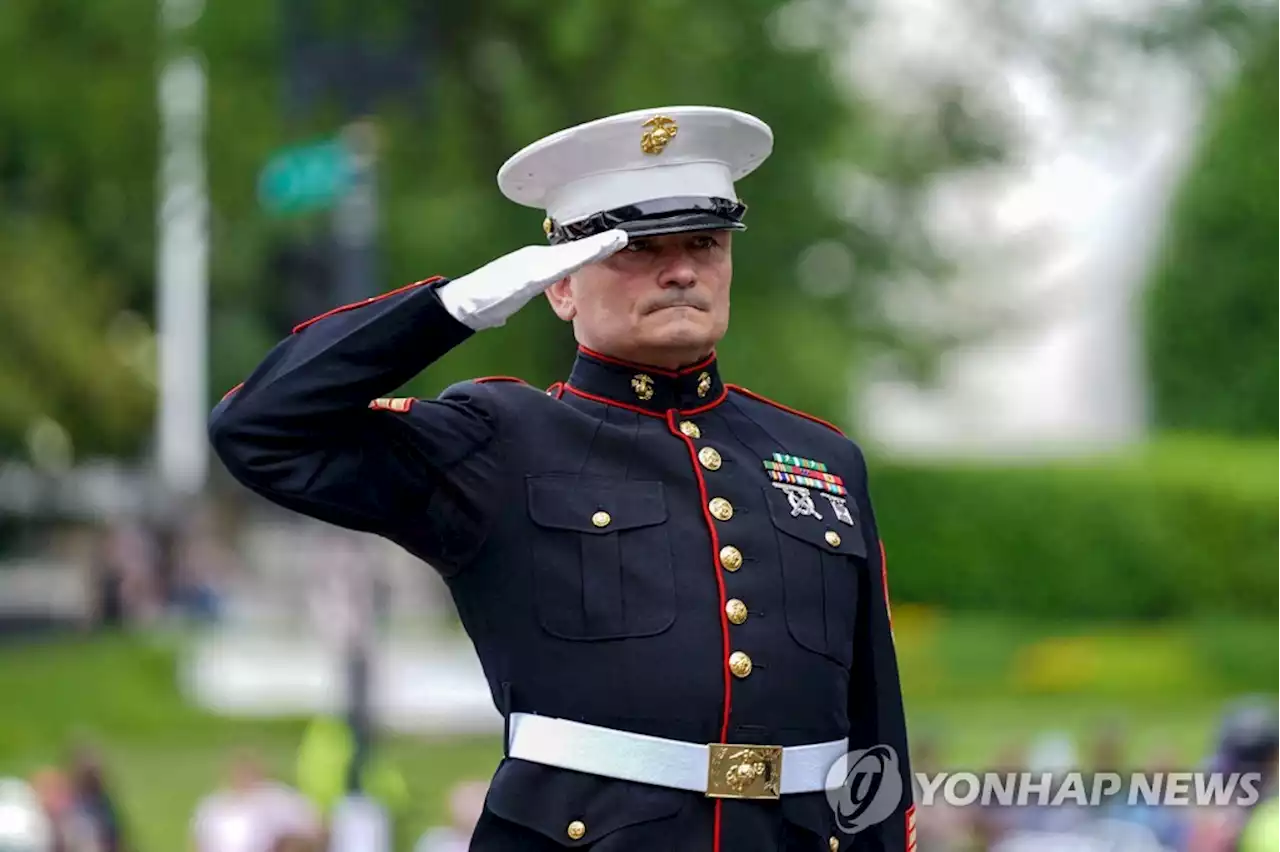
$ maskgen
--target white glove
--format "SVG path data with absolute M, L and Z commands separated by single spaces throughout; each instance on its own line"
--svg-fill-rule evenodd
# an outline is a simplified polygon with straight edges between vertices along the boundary
M 582 240 L 548 246 L 527 246 L 494 260 L 471 273 L 450 281 L 438 291 L 440 300 L 451 315 L 474 330 L 503 326 L 508 318 L 552 284 L 585 266 L 599 261 L 615 253 L 627 244 L 628 236 L 624 231 L 614 229 Z

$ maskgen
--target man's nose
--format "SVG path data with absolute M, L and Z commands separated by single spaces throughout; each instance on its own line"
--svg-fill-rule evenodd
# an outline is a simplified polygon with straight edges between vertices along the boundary
M 697 285 L 697 273 L 694 265 L 689 258 L 681 255 L 671 259 L 661 270 L 659 276 L 659 285 L 665 288 L 674 288 L 687 289 Z

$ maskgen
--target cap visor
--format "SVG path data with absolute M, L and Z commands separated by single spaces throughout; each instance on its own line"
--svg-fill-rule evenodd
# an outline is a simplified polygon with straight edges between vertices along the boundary
M 667 216 L 628 221 L 616 226 L 633 238 L 707 230 L 730 230 L 739 231 L 747 229 L 743 223 L 707 212 L 686 212 Z

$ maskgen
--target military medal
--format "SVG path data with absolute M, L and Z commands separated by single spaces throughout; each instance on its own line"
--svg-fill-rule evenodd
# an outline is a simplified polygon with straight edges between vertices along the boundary
M 791 517 L 804 516 L 812 516 L 820 520 L 822 516 L 817 510 L 810 492 L 807 488 L 774 481 L 773 486 L 785 492 L 790 503 Z
M 772 459 L 763 460 L 763 465 L 768 475 L 775 483 L 782 482 L 814 489 L 843 497 L 848 493 L 841 477 L 829 472 L 825 463 L 781 453 L 772 453 Z
M 844 498 L 826 492 L 822 492 L 821 496 L 827 499 L 831 505 L 837 519 L 849 525 L 854 525 L 854 520 L 851 514 Z

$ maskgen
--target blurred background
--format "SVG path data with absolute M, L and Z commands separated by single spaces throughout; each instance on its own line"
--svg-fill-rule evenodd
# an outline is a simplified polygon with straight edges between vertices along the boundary
M 398 548 L 278 512 L 232 482 L 208 454 L 205 415 L 294 324 L 327 309 L 436 274 L 458 276 L 520 245 L 542 241 L 540 213 L 504 201 L 495 171 L 521 145 L 563 127 L 618 111 L 683 103 L 727 105 L 761 115 L 777 133 L 775 156 L 742 186 L 751 230 L 737 242 L 732 330 L 719 353 L 729 379 L 837 423 L 869 450 L 917 770 L 1259 767 L 1269 778 L 1261 810 L 1124 809 L 1009 814 L 982 808 L 921 811 L 921 850 L 1048 849 L 1238 850 L 1243 833 L 1274 825 L 1277 679 L 1277 29 L 1274 3 L 1239 0 L 789 0 L 647 0 L 643 3 L 403 0 L 11 0 L 0 5 L 0 696 L 0 777 L 0 804 L 33 797 L 56 824 L 60 852 L 313 849 L 462 850 L 500 752 L 498 716 L 440 581 Z M 570 331 L 537 305 L 456 351 L 403 392 L 424 397 L 472 375 L 514 374 L 542 387 L 565 377 L 574 353 Z

